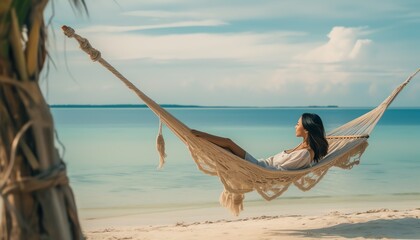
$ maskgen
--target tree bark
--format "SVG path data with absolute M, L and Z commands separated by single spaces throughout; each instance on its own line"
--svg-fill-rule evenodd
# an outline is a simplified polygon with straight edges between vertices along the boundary
M 54 144 L 54 127 L 53 120 L 49 107 L 44 98 L 38 84 L 39 76 L 44 64 L 46 53 L 45 44 L 46 38 L 43 12 L 48 0 L 3 0 L 0 4 L 0 195 L 3 199 L 0 232 L 0 239 L 84 239 L 77 215 L 77 210 L 66 172 L 66 167 Z

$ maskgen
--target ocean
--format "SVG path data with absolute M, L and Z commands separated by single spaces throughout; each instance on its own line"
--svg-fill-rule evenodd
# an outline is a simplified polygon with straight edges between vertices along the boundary
M 81 108 L 61 107 L 52 109 L 58 136 L 57 145 L 62 156 L 67 165 L 70 182 L 80 212 L 98 212 L 93 217 L 99 217 L 101 210 L 119 209 L 115 215 L 126 213 L 153 213 L 193 207 L 216 206 L 223 187 L 217 177 L 206 175 L 198 170 L 187 149 L 168 129 L 164 127 L 167 157 L 163 170 L 157 170 L 158 156 L 155 145 L 155 141 L 159 123 L 154 114 L 147 108 Z M 369 138 L 369 145 L 361 158 L 361 163 L 350 170 L 332 168 L 318 185 L 308 192 L 302 192 L 293 186 L 273 203 L 282 199 L 298 199 L 309 202 L 315 199 L 324 199 L 330 202 L 361 198 L 368 199 L 405 198 L 420 199 L 419 175 L 420 171 L 420 108 L 390 108 L 385 113 Z M 327 132 L 369 111 L 369 108 L 196 108 L 167 108 L 175 116 L 192 128 L 231 138 L 257 158 L 264 158 L 293 147 L 300 143 L 301 139 L 294 136 L 294 127 L 298 119 L 303 112 L 319 113 L 324 122 Z M 265 204 L 265 200 L 257 194 L 251 193 L 246 196 L 245 203 Z

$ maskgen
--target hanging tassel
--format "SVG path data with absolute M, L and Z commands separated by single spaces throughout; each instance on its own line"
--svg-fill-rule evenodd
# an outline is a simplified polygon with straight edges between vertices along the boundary
M 221 194 L 220 197 L 219 201 L 222 206 L 228 208 L 231 212 L 233 214 L 236 216 L 238 216 L 241 211 L 243 210 L 243 206 L 244 194 L 231 193 L 225 189 Z
M 162 123 L 160 120 L 159 124 L 159 128 L 158 135 L 156 141 L 157 150 L 159 154 L 160 158 L 158 169 L 161 169 L 163 166 L 165 162 L 166 153 L 165 152 L 165 142 L 162 133 Z

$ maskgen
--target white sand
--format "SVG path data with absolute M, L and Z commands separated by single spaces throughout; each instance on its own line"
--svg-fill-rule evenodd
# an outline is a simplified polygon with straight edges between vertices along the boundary
M 87 231 L 86 235 L 88 239 L 162 239 L 166 240 L 177 239 L 189 240 L 202 239 L 227 239 L 243 240 L 254 239 L 317 239 L 321 237 L 331 239 L 375 239 L 379 238 L 392 239 L 420 239 L 420 208 L 408 210 L 399 210 L 381 209 L 349 213 L 332 212 L 328 214 L 322 215 L 305 216 L 301 215 L 289 216 L 263 216 L 251 218 L 245 218 L 234 220 L 222 220 L 201 222 L 185 223 L 179 223 L 171 225 L 164 225 L 133 227 L 110 227 L 98 230 Z
M 393 199 L 384 198 L 373 201 L 347 199 L 348 201 L 329 203 L 324 199 L 318 201 L 315 199 L 310 203 L 298 200 L 271 202 L 260 205 L 260 204 L 247 203 L 245 211 L 239 217 L 231 216 L 227 210 L 216 205 L 205 208 L 189 209 L 180 209 L 173 211 L 168 211 L 137 214 L 133 209 L 131 214 L 126 214 L 119 216 L 104 216 L 97 218 L 88 218 L 82 214 L 81 218 L 84 231 L 88 239 L 161 239 L 165 240 L 178 239 L 188 240 L 197 239 L 235 240 L 260 239 L 318 239 L 322 237 L 330 239 L 420 239 L 420 207 L 418 195 L 410 199 L 404 199 L 400 197 Z

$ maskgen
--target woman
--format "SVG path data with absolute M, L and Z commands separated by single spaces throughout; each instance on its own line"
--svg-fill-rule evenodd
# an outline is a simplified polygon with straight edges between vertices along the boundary
M 317 114 L 309 113 L 303 113 L 299 119 L 295 127 L 296 133 L 296 137 L 302 137 L 303 141 L 296 147 L 292 149 L 284 151 L 266 159 L 258 160 L 244 150 L 230 139 L 212 135 L 207 133 L 194 130 L 191 131 L 196 136 L 201 137 L 219 146 L 248 161 L 264 167 L 272 169 L 287 170 L 299 169 L 309 167 L 312 161 L 318 162 L 323 157 L 327 154 L 328 148 L 328 143 L 325 137 L 325 132 L 322 120 Z

